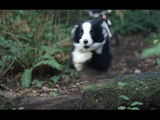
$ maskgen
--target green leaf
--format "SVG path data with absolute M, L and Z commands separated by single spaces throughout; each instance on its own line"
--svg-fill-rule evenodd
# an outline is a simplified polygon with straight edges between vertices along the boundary
M 68 75 L 65 75 L 61 74 L 61 77 L 64 78 L 62 79 L 67 78 L 69 81 L 70 79 Z
M 21 76 L 21 83 L 22 87 L 30 87 L 31 79 L 32 71 L 29 69 L 25 69 L 22 75 Z
M 39 80 L 33 80 L 31 84 L 33 85 Z
M 119 87 L 120 86 L 123 86 L 127 84 L 128 83 L 118 82 Z
M 131 107 L 127 107 L 127 109 L 131 109 Z
M 54 91 L 51 95 L 53 96 L 58 95 L 58 94 L 57 90 L 55 93 Z
M 42 86 L 42 82 L 38 81 L 37 82 L 37 86 L 40 87 Z
M 15 17 L 16 22 L 18 22 L 22 19 L 21 18 L 20 15 L 16 16 L 16 19 Z
M 121 95 L 119 96 L 125 100 L 129 100 L 129 98 L 128 97 L 124 95 Z
M 123 110 L 127 108 L 124 106 L 120 106 L 119 105 L 118 110 Z
M 137 107 L 133 107 L 133 108 L 130 109 L 132 110 L 141 110 Z
M 139 105 L 143 105 L 143 103 L 135 101 L 135 102 L 132 103 L 131 106 Z
M 48 83 L 50 88 L 53 88 L 53 83 L 49 81 Z
M 54 81 L 55 85 L 57 82 L 60 78 L 60 76 L 54 76 L 50 78 L 50 79 Z
M 75 77 L 78 77 L 78 72 L 74 70 L 72 70 L 72 74 L 73 73 Z

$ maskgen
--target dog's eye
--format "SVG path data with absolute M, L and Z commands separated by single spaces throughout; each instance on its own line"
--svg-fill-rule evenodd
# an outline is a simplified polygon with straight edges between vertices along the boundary
M 83 33 L 82 29 L 79 33 L 80 38 L 81 37 Z
M 79 33 L 80 38 L 82 35 L 82 33 Z
M 95 35 L 93 34 L 93 30 L 90 31 L 91 36 Z

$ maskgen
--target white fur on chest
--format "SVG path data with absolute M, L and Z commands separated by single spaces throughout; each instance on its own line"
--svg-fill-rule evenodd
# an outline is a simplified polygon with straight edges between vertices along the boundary
M 79 47 L 75 47 L 74 51 L 72 53 L 73 60 L 72 58 L 74 66 L 75 67 L 77 71 L 81 71 L 83 68 L 83 63 L 92 58 L 92 52 L 89 51 L 85 52 L 87 51 L 83 52 L 81 52 L 85 49 L 80 48 L 80 44 L 79 43 Z

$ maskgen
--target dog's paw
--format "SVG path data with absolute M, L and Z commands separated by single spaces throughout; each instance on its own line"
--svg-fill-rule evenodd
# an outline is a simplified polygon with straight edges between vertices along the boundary
M 83 64 L 74 64 L 75 67 L 77 71 L 81 71 L 83 68 Z
M 87 60 L 91 59 L 92 55 L 92 52 L 85 52 L 87 53 L 76 54 L 74 57 L 73 62 L 76 63 L 80 63 L 78 64 L 86 62 Z

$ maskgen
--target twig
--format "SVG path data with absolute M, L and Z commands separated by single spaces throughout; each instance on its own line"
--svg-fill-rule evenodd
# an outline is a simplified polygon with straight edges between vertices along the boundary
M 58 12 L 57 10 L 55 16 L 55 22 L 54 20 L 55 24 L 54 22 L 55 29 L 54 38 L 53 44 L 55 42 L 56 38 L 56 36 L 57 32 L 55 31 L 57 31 L 56 28 L 57 17 L 58 15 L 57 16 Z
M 67 10 L 67 18 L 66 23 L 64 29 L 66 33 L 66 28 L 68 25 L 70 16 L 69 15 L 69 10 Z
M 7 33 L 11 35 L 11 34 L 15 36 L 17 36 L 21 38 L 25 39 L 29 41 L 32 41 L 19 35 L 17 35 L 4 31 L 1 32 Z
M 25 70 L 27 67 L 26 63 L 24 63 L 18 56 L 17 59 L 25 66 Z

